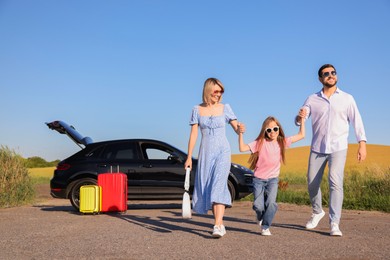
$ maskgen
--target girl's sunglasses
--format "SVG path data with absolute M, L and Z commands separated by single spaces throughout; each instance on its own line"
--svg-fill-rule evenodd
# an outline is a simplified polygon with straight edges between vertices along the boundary
M 215 90 L 215 91 L 211 93 L 215 95 L 218 94 L 223 94 L 224 92 L 224 90 Z
M 268 128 L 265 130 L 267 133 L 271 133 L 272 131 L 277 132 L 279 131 L 279 127 L 277 126 L 276 126 L 272 128 Z

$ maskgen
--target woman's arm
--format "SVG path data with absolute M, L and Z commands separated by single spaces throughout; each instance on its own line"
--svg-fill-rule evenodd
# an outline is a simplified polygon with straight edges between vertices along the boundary
M 198 124 L 194 124 L 191 126 L 191 130 L 188 145 L 187 159 L 184 165 L 185 169 L 186 168 L 188 167 L 192 169 L 192 154 L 194 147 L 195 146 L 198 134 Z
M 238 120 L 232 120 L 231 119 L 230 124 L 235 132 L 237 133 L 235 134 L 239 134 L 240 130 L 239 125 L 240 127 L 240 122 L 239 124 Z

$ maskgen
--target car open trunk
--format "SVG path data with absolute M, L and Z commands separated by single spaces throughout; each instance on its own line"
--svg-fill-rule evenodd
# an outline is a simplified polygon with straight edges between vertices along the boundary
M 93 143 L 93 140 L 89 137 L 84 137 L 79 133 L 78 133 L 74 127 L 69 125 L 62 121 L 55 121 L 48 123 L 46 121 L 46 125 L 52 130 L 55 130 L 61 134 L 65 134 L 72 140 L 80 147 L 83 148 L 81 145 L 87 146 L 88 144 Z

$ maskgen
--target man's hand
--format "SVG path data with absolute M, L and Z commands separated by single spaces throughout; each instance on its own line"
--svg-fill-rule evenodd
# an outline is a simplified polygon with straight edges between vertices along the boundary
M 360 140 L 359 145 L 357 156 L 358 162 L 361 162 L 365 160 L 367 155 L 366 144 L 366 142 L 365 141 L 361 141 Z

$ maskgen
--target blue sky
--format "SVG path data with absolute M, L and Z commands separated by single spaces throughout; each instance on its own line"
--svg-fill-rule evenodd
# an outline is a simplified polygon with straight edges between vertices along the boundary
M 338 87 L 354 96 L 364 120 L 368 143 L 390 145 L 390 87 L 388 78 L 390 74 L 390 0 L 361 1 L 316 1 L 310 0 L 286 1 L 102 1 L 0 0 L 0 144 L 8 147 L 25 157 L 40 156 L 47 160 L 64 159 L 80 149 L 68 138 L 48 129 L 44 122 L 60 120 L 72 125 L 83 135 L 89 136 L 95 141 L 128 138 L 147 138 L 160 139 L 186 151 L 190 128 L 188 124 L 192 107 L 201 102 L 203 82 L 207 77 L 217 77 L 224 83 L 226 90 L 222 101 L 231 105 L 239 120 L 247 125 L 246 142 L 256 138 L 263 121 L 269 115 L 277 116 L 289 136 L 299 131 L 293 123 L 293 118 L 308 95 L 318 91 L 322 87 L 317 77 L 317 68 L 326 63 L 334 63 L 339 75 Z M 227 131 L 233 153 L 238 153 L 237 138 L 230 127 Z M 293 146 L 310 145 L 311 129 L 309 121 L 307 138 Z M 350 143 L 356 143 L 355 136 L 351 130 Z

